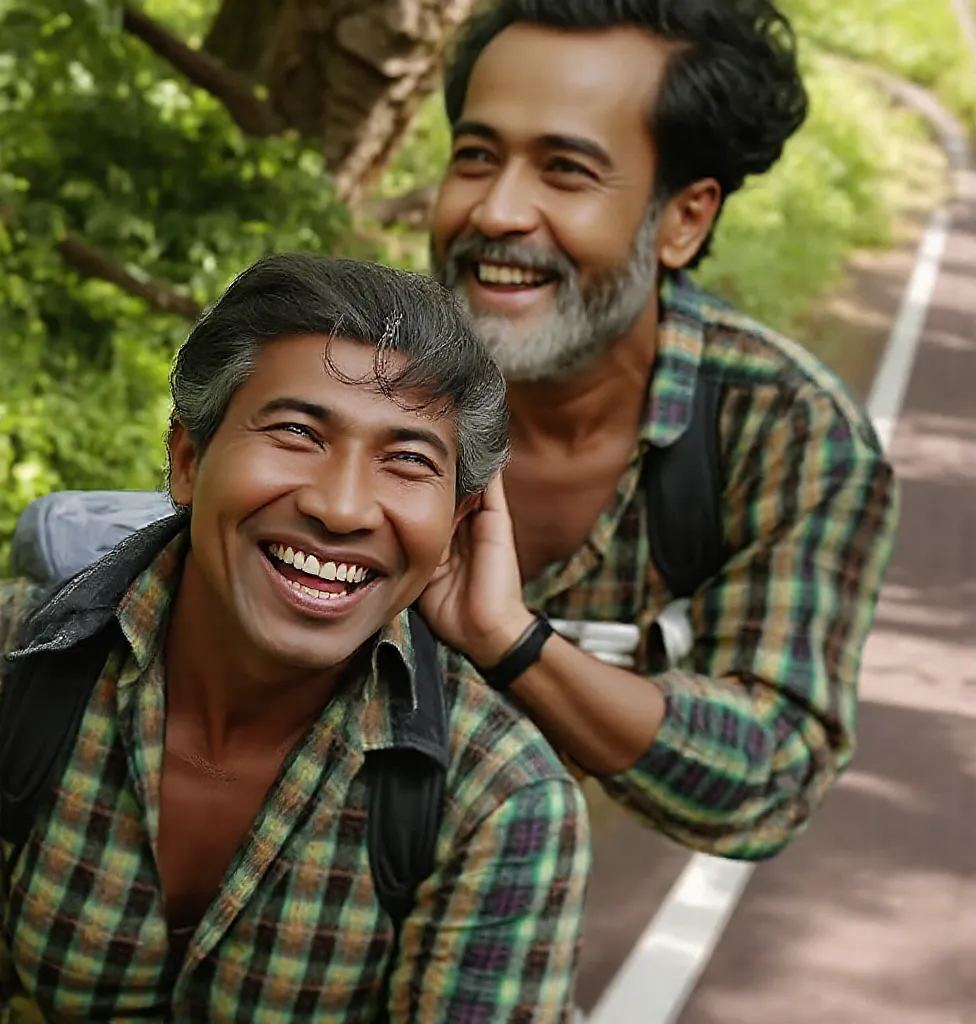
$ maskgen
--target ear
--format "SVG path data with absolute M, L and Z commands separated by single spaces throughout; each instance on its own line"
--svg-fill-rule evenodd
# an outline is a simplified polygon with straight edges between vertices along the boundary
M 715 179 L 705 179 L 688 186 L 670 200 L 664 210 L 658 236 L 659 261 L 667 268 L 675 270 L 685 267 L 694 257 L 708 236 L 720 209 L 722 200 L 721 188 Z
M 450 538 L 447 543 L 438 566 L 440 568 L 447 564 L 451 556 L 455 536 L 460 525 L 471 513 L 480 509 L 482 501 L 482 493 L 466 496 L 462 501 L 457 504 L 454 516 Z
M 167 444 L 170 472 L 170 494 L 175 504 L 186 507 L 191 506 L 199 462 L 197 451 L 186 429 L 180 421 L 174 418 L 171 422 Z
M 482 494 L 478 493 L 464 498 L 458 504 L 455 511 L 452 532 L 456 531 L 461 522 L 471 513 L 480 509 L 482 502 Z

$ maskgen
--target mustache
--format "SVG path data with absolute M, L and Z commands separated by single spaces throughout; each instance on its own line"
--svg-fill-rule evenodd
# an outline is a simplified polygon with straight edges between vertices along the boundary
M 451 270 L 456 270 L 459 263 L 485 261 L 514 264 L 562 278 L 569 278 L 575 275 L 575 266 L 567 257 L 557 250 L 547 250 L 519 240 L 491 239 L 479 232 L 453 241 L 447 249 L 445 262 Z

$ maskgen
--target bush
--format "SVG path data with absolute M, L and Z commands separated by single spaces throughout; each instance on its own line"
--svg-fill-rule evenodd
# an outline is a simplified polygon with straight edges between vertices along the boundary
M 245 139 L 218 102 L 195 88 L 110 21 L 115 5 L 95 0 L 0 0 L 0 137 L 4 138 L 0 162 L 0 573 L 6 565 L 6 547 L 15 519 L 28 501 L 55 488 L 153 488 L 162 481 L 169 364 L 191 323 L 150 309 L 144 302 L 68 266 L 57 249 L 66 232 L 75 232 L 136 278 L 164 280 L 203 306 L 213 300 L 234 275 L 261 256 L 280 249 L 372 255 L 351 233 L 348 211 L 335 198 L 317 150 L 295 138 Z
M 877 87 L 817 56 L 812 59 L 806 76 L 811 96 L 811 113 L 808 121 L 787 146 L 782 159 L 769 174 L 752 181 L 728 202 L 717 232 L 713 256 L 704 263 L 696 275 L 701 284 L 747 310 L 752 315 L 788 333 L 795 330 L 814 302 L 841 274 L 846 258 L 854 248 L 880 246 L 890 240 L 891 216 L 884 182 L 896 174 L 907 145 L 921 132 L 913 118 L 895 109 Z
M 935 90 L 946 103 L 976 128 L 976 77 L 973 66 L 973 55 L 969 52 L 949 0 L 778 0 L 780 8 L 791 18 L 798 33 L 806 43 L 837 53 L 871 62 L 892 72 Z

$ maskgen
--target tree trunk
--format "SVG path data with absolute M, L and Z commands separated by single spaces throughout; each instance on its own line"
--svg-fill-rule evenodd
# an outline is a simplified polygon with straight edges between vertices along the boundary
M 270 106 L 285 123 L 305 137 L 319 140 L 340 197 L 354 204 L 396 150 L 422 100 L 438 84 L 443 44 L 472 11 L 474 0 L 224 0 L 204 47 L 233 71 L 244 73 L 268 88 Z

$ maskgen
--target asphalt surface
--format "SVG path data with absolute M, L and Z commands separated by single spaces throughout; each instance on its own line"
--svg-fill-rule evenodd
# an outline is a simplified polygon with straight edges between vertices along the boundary
M 898 542 L 864 662 L 859 754 L 806 837 L 756 872 L 725 935 L 680 1020 L 681 1024 L 825 1024 L 969 1024 L 976 1021 L 976 174 L 963 174 L 963 195 L 953 206 L 953 225 L 891 452 L 902 484 L 903 508 Z
M 678 1022 L 694 1024 L 976 1024 L 976 173 L 960 171 L 947 244 L 909 386 L 890 449 L 902 486 L 902 515 L 898 541 L 864 662 L 858 757 L 802 839 L 754 873 L 731 922 Z M 685 852 L 597 800 L 594 804 L 595 864 L 585 933 L 579 1004 L 587 1012 L 599 998 L 689 858 Z M 875 300 L 895 310 L 906 282 L 897 268 L 890 280 L 878 278 Z

